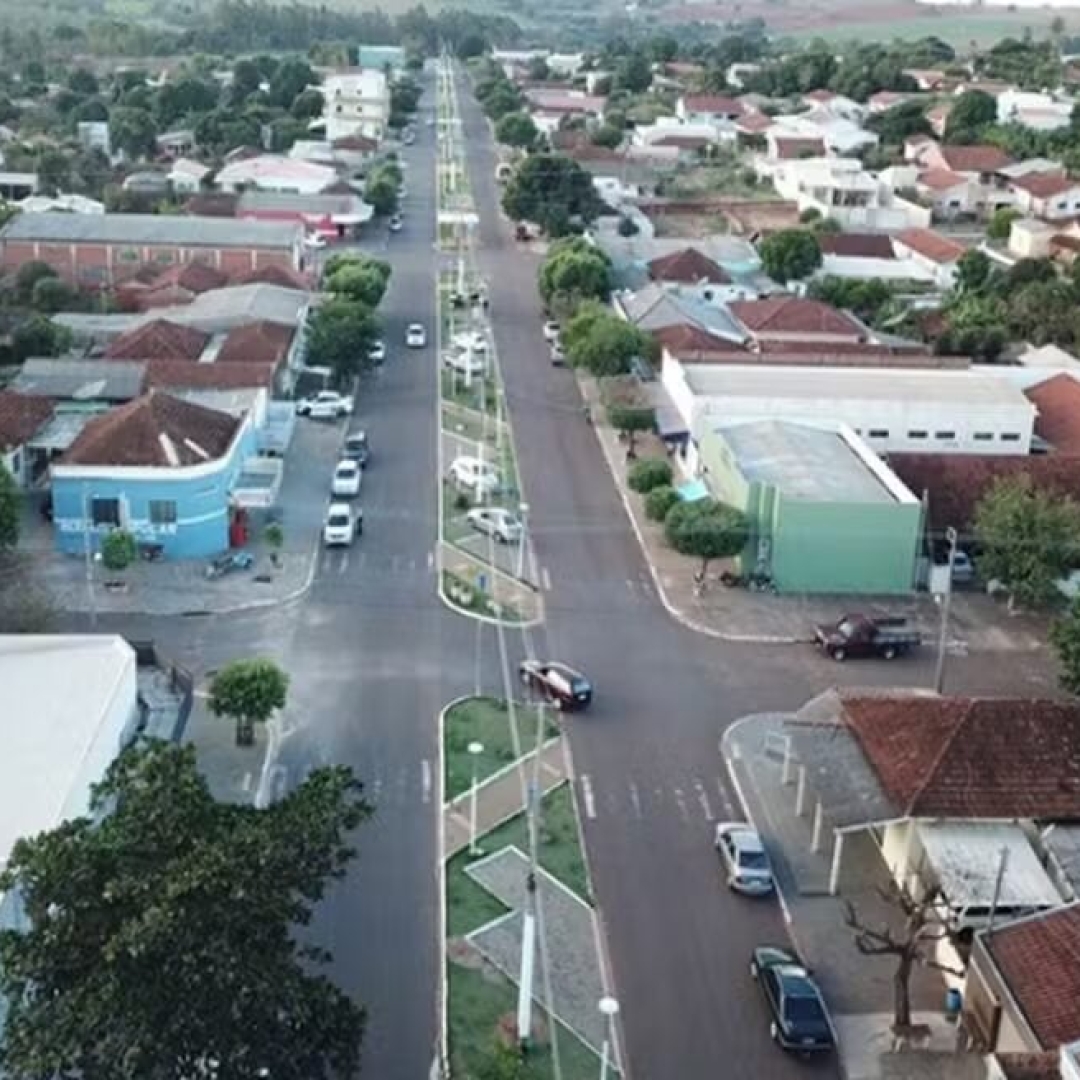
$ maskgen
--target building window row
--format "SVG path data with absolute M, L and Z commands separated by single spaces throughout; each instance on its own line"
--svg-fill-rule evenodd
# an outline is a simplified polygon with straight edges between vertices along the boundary
M 933 433 L 934 440 L 948 442 L 956 441 L 958 433 L 954 430 L 938 430 Z M 929 431 L 922 429 L 912 429 L 907 432 L 907 439 L 914 441 L 927 440 L 930 436 Z M 889 429 L 870 429 L 865 432 L 866 437 L 870 439 L 887 439 L 891 436 Z M 997 437 L 1004 442 L 1018 442 L 1021 438 L 1021 434 L 1014 432 L 1003 432 Z M 972 436 L 972 440 L 983 442 L 993 440 L 995 435 L 991 432 L 975 432 Z M 861 435 L 865 434 L 861 429 L 856 429 L 856 434 Z

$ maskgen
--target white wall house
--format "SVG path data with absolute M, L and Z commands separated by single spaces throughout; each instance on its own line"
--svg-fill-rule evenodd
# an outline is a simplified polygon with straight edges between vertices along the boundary
M 1080 215 L 1080 182 L 1061 175 L 1034 174 L 1013 180 L 1011 186 L 1015 196 L 1016 209 L 1032 217 L 1049 222 L 1070 220 Z
M 997 99 L 997 117 L 1000 124 L 1016 123 L 1038 131 L 1054 131 L 1069 125 L 1074 102 L 1070 99 L 1058 97 L 1049 93 L 1025 91 L 1010 88 L 1002 92 Z
M 249 188 L 262 190 L 300 194 L 319 194 L 339 180 L 335 169 L 305 161 L 294 160 L 285 156 L 267 154 L 235 161 L 225 166 L 216 174 L 215 183 L 223 191 L 236 192 Z
M 322 119 L 325 125 L 325 138 L 331 142 L 357 134 L 381 141 L 385 134 L 390 108 L 390 92 L 386 75 L 381 70 L 365 70 L 341 72 L 327 76 L 322 86 L 325 101 Z
M 773 419 L 822 425 L 847 424 L 877 452 L 918 452 L 1026 455 L 1030 448 L 1036 409 L 1020 389 L 1001 377 L 965 370 L 918 370 L 784 367 L 778 366 L 683 364 L 665 354 L 660 378 L 694 441 L 721 421 Z M 687 464 L 696 468 L 696 451 L 690 448 Z

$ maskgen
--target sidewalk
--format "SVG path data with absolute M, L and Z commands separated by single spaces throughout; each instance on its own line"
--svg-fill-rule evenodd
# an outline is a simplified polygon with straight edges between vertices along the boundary
M 160 615 L 213 614 L 284 603 L 302 594 L 310 585 L 314 572 L 322 522 L 328 500 L 329 477 L 346 429 L 342 424 L 299 423 L 285 458 L 278 508 L 284 539 L 277 568 L 273 564 L 256 514 L 246 549 L 255 557 L 251 570 L 235 570 L 216 580 L 206 578 L 207 559 L 136 562 L 121 573 L 112 573 L 94 560 L 88 579 L 86 559 L 55 552 L 52 529 L 30 510 L 23 517 L 19 551 L 26 563 L 27 575 L 48 594 L 53 604 L 61 611 Z
M 477 837 L 481 836 L 525 810 L 526 786 L 530 783 L 536 755 L 534 750 L 477 786 Z M 448 860 L 470 844 L 470 792 L 466 792 L 444 806 L 444 828 L 443 859 Z M 540 750 L 539 779 L 541 798 L 570 778 L 561 736 L 550 741 Z
M 643 498 L 628 488 L 625 449 L 614 430 L 605 423 L 596 380 L 580 378 L 581 391 L 592 411 L 597 437 L 652 572 L 661 599 L 672 616 L 698 632 L 727 640 L 778 644 L 812 640 L 814 624 L 834 621 L 847 611 L 907 616 L 927 636 L 937 636 L 940 610 L 930 594 L 914 593 L 904 596 L 828 595 L 767 595 L 722 586 L 718 579 L 724 565 L 720 560 L 711 566 L 708 588 L 702 596 L 695 596 L 694 576 L 701 562 L 673 551 L 664 541 L 662 525 L 646 519 Z M 1029 615 L 1010 616 L 1004 605 L 979 592 L 956 591 L 952 598 L 949 648 L 951 652 L 982 651 L 1033 653 L 1045 648 L 1045 620 Z M 655 436 L 637 437 L 638 458 L 668 456 L 663 444 Z

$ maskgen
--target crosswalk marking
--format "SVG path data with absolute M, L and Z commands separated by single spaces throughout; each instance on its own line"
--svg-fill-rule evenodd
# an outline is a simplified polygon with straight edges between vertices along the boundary
M 643 816 L 639 793 L 636 783 L 630 782 L 629 787 L 631 802 L 634 812 L 634 816 L 640 820 Z
M 706 820 L 713 821 L 714 817 L 705 788 L 700 780 L 694 779 L 694 786 L 697 793 L 699 803 L 702 808 Z
M 590 779 L 588 775 L 583 774 L 580 778 L 583 799 L 586 817 L 591 820 L 596 818 L 596 811 L 595 800 Z
M 629 778 L 607 785 L 598 785 L 587 773 L 578 776 L 583 816 L 589 820 L 609 817 L 640 823 L 661 817 L 677 817 L 681 822 L 692 825 L 701 821 L 712 825 L 719 819 L 739 820 L 742 816 L 735 808 L 721 775 L 686 775 L 676 784 L 653 786 L 644 785 L 639 778 Z
M 422 802 L 426 804 L 430 802 L 432 785 L 432 774 L 430 762 L 425 758 L 421 763 L 421 780 Z

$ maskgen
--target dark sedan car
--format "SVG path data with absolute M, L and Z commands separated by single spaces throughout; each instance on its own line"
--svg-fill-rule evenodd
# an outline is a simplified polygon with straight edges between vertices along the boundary
M 522 683 L 531 689 L 540 693 L 559 710 L 583 709 L 591 702 L 592 686 L 582 674 L 562 663 L 527 660 L 520 663 L 519 672 Z
M 770 1014 L 770 1035 L 783 1049 L 803 1053 L 812 1053 L 831 1050 L 835 1043 L 833 1028 L 819 989 L 808 971 L 791 951 L 771 946 L 761 946 L 755 949 L 751 961 L 751 973 L 758 983 Z

